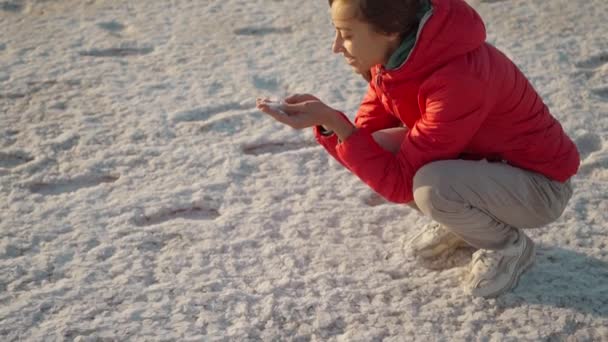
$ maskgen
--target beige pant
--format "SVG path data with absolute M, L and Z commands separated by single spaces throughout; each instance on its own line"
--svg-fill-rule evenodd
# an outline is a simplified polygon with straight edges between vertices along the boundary
M 502 247 L 515 228 L 530 228 L 541 227 L 554 221 L 560 217 L 572 195 L 572 188 L 569 181 L 563 183 L 551 180 L 540 174 L 511 166 L 507 164 L 482 161 L 446 160 L 427 164 L 418 171 L 414 178 L 414 201 L 421 212 L 435 221 L 440 223 L 474 247 L 485 249 L 494 249 Z
M 516 228 L 531 228 L 544 226 L 560 217 L 572 195 L 572 188 L 569 180 L 563 183 L 551 180 L 540 174 L 511 166 L 505 163 L 497 162 L 458 160 L 444 160 L 430 163 L 421 168 L 415 175 L 413 185 L 415 203 L 408 204 L 453 232 L 474 247 L 485 249 L 501 248 Z M 394 153 L 402 140 L 403 128 L 375 132 L 374 137 L 381 146 Z

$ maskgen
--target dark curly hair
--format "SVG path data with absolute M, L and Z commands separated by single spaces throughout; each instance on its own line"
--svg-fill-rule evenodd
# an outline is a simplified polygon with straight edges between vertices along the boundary
M 417 28 L 418 24 L 417 13 L 421 7 L 420 0 L 328 0 L 330 8 L 335 1 L 341 1 L 345 3 L 350 3 L 354 2 L 358 4 L 358 12 L 356 13 L 357 19 L 370 23 L 377 32 L 387 34 L 398 33 L 403 37 L 413 30 Z

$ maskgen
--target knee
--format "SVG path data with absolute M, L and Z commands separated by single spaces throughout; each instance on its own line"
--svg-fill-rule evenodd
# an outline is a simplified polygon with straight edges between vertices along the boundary
M 446 169 L 444 161 L 436 161 L 428 164 L 419 169 L 416 173 L 413 179 L 413 192 L 414 200 L 419 209 L 427 216 L 432 216 L 432 212 L 439 208 L 448 209 L 450 205 L 447 194 L 444 193 L 445 191 L 442 186 L 445 182 L 445 176 Z
M 433 198 L 436 186 L 438 182 L 439 174 L 438 167 L 433 163 L 429 163 L 420 168 L 416 173 L 413 179 L 413 191 L 414 201 L 420 210 L 426 215 L 430 215 L 431 213 Z
M 442 161 L 438 161 L 429 163 L 421 167 L 415 174 L 413 178 L 413 190 L 428 188 L 437 186 L 441 179 L 444 172 L 445 168 Z

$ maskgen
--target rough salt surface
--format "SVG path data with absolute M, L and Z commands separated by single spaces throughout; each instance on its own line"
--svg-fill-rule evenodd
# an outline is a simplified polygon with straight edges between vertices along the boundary
M 0 0 L 0 341 L 106 340 L 189 341 L 499 341 L 608 340 L 608 141 L 608 91 L 608 42 L 605 38 L 608 4 L 605 0 L 477 1 L 473 3 L 486 21 L 488 40 L 506 53 L 522 68 L 582 152 L 581 172 L 572 180 L 576 191 L 562 218 L 544 228 L 528 232 L 539 245 L 537 265 L 523 276 L 517 289 L 495 300 L 474 299 L 464 295 L 459 285 L 471 254 L 463 249 L 441 269 L 427 270 L 402 253 L 402 242 L 429 221 L 403 206 L 386 203 L 334 161 L 314 141 L 310 130 L 296 131 L 275 122 L 255 109 L 255 97 L 275 94 L 312 93 L 352 117 L 367 86 L 339 57 L 331 54 L 332 31 L 325 1 L 303 1 L 296 7 L 290 1 L 210 1 Z

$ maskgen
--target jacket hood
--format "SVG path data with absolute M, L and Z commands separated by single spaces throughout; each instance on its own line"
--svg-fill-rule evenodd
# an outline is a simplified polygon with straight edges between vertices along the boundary
M 432 8 L 421 21 L 415 44 L 409 56 L 401 66 L 393 70 L 383 72 L 383 80 L 388 81 L 409 78 L 413 78 L 426 75 L 453 59 L 476 49 L 484 43 L 486 38 L 486 32 L 484 23 L 478 13 L 463 0 L 431 0 Z

